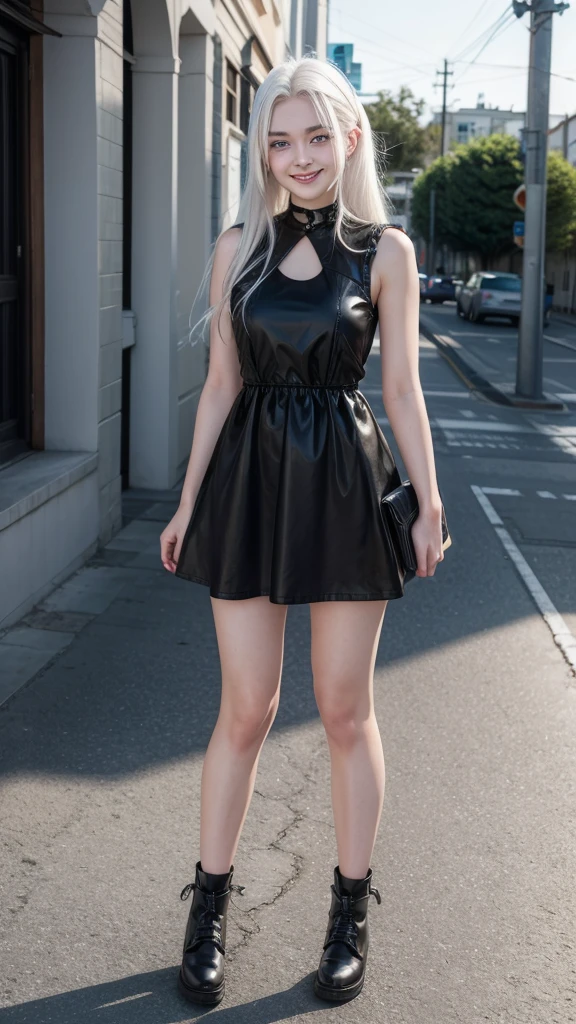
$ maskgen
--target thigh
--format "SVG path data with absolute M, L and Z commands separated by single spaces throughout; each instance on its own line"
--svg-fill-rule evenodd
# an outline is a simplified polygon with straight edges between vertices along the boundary
M 317 602 L 310 604 L 311 628 L 311 660 L 316 698 L 336 697 L 342 701 L 352 703 L 359 700 L 371 699 L 374 667 L 387 601 L 347 601 Z
M 222 672 L 222 688 L 223 700 L 239 701 L 243 703 L 269 701 L 276 695 L 279 688 L 283 661 L 285 625 L 288 606 L 273 604 L 266 596 L 238 600 L 211 598 L 213 613 Z

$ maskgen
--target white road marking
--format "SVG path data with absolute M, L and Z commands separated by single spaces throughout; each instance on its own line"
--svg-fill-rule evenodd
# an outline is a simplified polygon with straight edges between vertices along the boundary
M 492 337 L 488 337 L 486 340 L 491 343 L 500 344 L 500 339 Z
M 493 487 L 481 487 L 484 494 L 500 495 L 511 496 L 522 496 L 522 492 L 518 490 L 514 489 L 501 488 Z
M 576 402 L 576 393 L 561 393 L 556 396 L 561 400 L 569 402 Z
M 567 500 L 576 501 L 576 494 L 563 494 L 562 497 Z
M 472 396 L 471 392 L 450 391 L 444 390 L 423 389 L 423 393 L 425 397 L 446 397 L 466 400 L 471 398 Z M 373 397 L 376 396 L 382 398 L 382 388 L 360 387 L 359 389 L 364 395 Z
M 544 334 L 543 336 L 545 340 L 552 342 L 560 346 L 571 350 L 576 352 L 576 347 L 564 338 L 560 338 Z
M 442 390 L 423 390 L 423 395 L 431 397 L 444 397 L 470 399 L 472 396 L 471 392 L 446 391 Z
M 568 426 L 565 427 L 556 425 L 542 424 L 534 420 L 530 420 L 539 432 L 548 437 L 554 445 L 572 456 L 576 456 L 576 425 Z
M 576 638 L 571 632 L 566 622 L 560 614 L 528 563 L 504 526 L 503 522 L 481 487 L 472 483 L 471 488 L 489 521 L 494 527 L 495 531 L 552 634 L 555 642 L 562 652 L 573 673 L 576 677 Z
M 488 448 L 493 449 L 498 448 L 508 450 L 519 450 L 520 446 L 514 443 L 494 442 L 473 442 L 469 441 L 447 440 L 447 445 L 454 447 L 465 447 Z
M 502 423 L 490 421 L 485 421 L 463 422 L 460 420 L 438 418 L 435 423 L 443 429 L 451 429 L 481 431 L 504 433 L 536 433 L 539 431 L 534 427 L 528 427 L 521 424 Z M 572 428 L 576 434 L 576 426 Z
M 546 499 L 552 499 L 556 500 L 556 495 L 549 491 L 544 490 L 542 491 L 538 491 L 536 492 L 539 497 Z
M 462 416 L 466 418 L 473 419 L 477 418 L 477 414 L 471 410 L 459 410 Z

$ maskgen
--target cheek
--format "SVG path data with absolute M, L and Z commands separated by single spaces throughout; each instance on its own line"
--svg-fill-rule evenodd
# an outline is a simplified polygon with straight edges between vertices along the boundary
M 322 162 L 326 170 L 330 170 L 334 169 L 336 165 L 335 156 L 333 149 L 331 145 L 326 145 L 328 146 L 323 147 Z
M 270 150 L 269 155 L 269 164 L 271 172 L 275 176 L 281 176 L 286 173 L 290 165 L 289 149 L 281 149 L 279 150 Z

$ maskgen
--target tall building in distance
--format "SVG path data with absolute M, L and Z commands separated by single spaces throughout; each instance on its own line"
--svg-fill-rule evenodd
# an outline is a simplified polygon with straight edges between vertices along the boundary
M 361 93 L 362 83 L 362 64 L 353 61 L 353 55 L 354 45 L 350 43 L 328 43 L 327 48 L 327 55 L 328 59 L 339 67 L 349 80 L 357 92 Z

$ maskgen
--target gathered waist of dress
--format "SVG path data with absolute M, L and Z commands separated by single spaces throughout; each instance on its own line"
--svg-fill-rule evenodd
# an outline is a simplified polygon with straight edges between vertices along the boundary
M 262 388 L 273 387 L 277 388 L 304 389 L 342 390 L 343 389 L 358 389 L 358 381 L 340 384 L 313 384 L 305 383 L 283 382 L 248 381 L 243 380 L 243 387 L 258 387 Z

